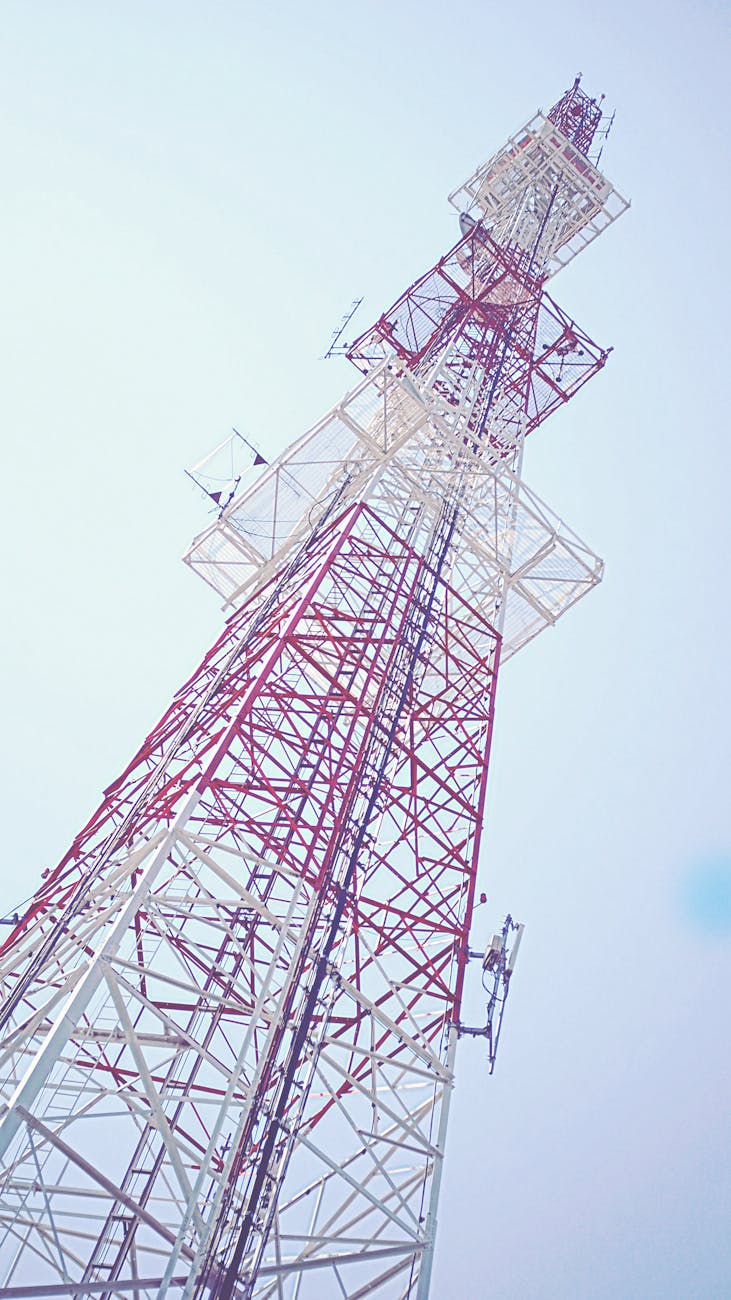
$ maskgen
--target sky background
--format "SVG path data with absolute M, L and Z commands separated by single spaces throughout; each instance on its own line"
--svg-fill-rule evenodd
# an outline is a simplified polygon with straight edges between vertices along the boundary
M 87 3 L 2 0 L 0 59 L 2 554 L 3 861 L 0 865 L 0 909 L 15 908 L 56 860 L 218 631 L 218 599 L 177 558 L 210 518 L 184 471 L 237 426 L 271 458 L 337 400 L 356 378 L 345 360 L 318 360 L 353 297 L 366 295 L 355 324 L 361 331 L 458 237 L 446 195 L 538 108 L 548 109 L 581 70 L 585 88 L 618 110 L 601 165 L 633 208 L 552 283 L 551 293 L 612 355 L 606 369 L 528 443 L 525 478 L 608 562 L 605 584 L 507 666 L 500 682 L 481 884 L 490 897 L 475 919 L 477 947 L 509 910 L 527 926 L 492 1079 L 479 1040 L 461 1043 L 441 1210 L 433 1300 L 720 1300 L 731 1295 L 729 977 L 731 973 L 731 815 L 729 811 L 729 674 L 728 179 L 729 8 L 718 0 L 689 3 L 418 3 Z

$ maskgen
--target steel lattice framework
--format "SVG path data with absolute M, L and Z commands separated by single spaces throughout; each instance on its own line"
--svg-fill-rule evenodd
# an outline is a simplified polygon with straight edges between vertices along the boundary
M 10 933 L 1 950 L 0 1258 L 5 1295 L 285 1297 L 427 1297 L 482 825 L 498 665 L 599 582 L 602 562 L 528 489 L 521 476 L 524 438 L 604 365 L 606 355 L 547 295 L 544 282 L 628 206 L 591 160 L 605 127 L 600 106 L 576 82 L 547 116 L 537 115 L 451 197 L 460 214 L 461 240 L 349 349 L 363 379 L 317 426 L 237 493 L 185 558 L 224 597 L 230 613 L 223 632 Z

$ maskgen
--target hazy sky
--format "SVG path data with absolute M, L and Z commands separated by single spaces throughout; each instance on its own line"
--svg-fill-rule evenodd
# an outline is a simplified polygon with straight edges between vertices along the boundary
M 362 329 L 458 237 L 446 194 L 540 106 L 547 110 L 577 73 L 618 112 L 602 166 L 634 204 L 627 215 L 553 282 L 552 293 L 613 356 L 603 372 L 534 436 L 526 456 L 526 479 L 607 561 L 606 583 L 507 667 L 500 684 L 482 884 L 491 902 L 478 913 L 473 940 L 479 945 L 508 909 L 528 926 L 505 1020 L 496 1076 L 488 1079 L 480 1040 L 461 1044 L 433 1291 L 434 1300 L 720 1300 L 731 1295 L 729 1219 L 731 892 L 729 712 L 728 151 L 729 8 L 723 3 L 465 3 L 275 4 L 1 0 L 2 197 L 3 699 L 4 726 L 2 907 L 15 907 L 59 856 L 220 627 L 216 598 L 176 558 L 209 517 L 183 471 L 237 425 L 271 457 L 353 385 L 347 362 L 317 360 L 353 296 L 366 295 L 356 323 Z

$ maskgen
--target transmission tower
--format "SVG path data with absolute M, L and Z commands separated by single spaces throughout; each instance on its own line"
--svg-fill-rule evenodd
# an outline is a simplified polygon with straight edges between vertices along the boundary
M 498 667 L 600 581 L 603 564 L 522 481 L 524 439 L 604 365 L 607 355 L 546 293 L 545 283 L 628 206 L 595 165 L 608 119 L 577 81 L 546 116 L 537 114 L 449 198 L 460 217 L 460 240 L 347 350 L 362 377 L 339 405 L 272 464 L 214 494 L 221 513 L 191 547 L 185 561 L 224 597 L 228 614 L 222 633 L 24 912 L 7 927 L 1 958 L 0 1278 L 5 1296 L 163 1296 L 313 1300 L 428 1296 L 457 1042 L 467 966 Z M 482 961 L 485 970 L 507 981 L 510 919 Z

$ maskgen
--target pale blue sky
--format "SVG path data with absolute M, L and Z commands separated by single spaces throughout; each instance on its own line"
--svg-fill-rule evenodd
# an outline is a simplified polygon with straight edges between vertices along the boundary
M 1 415 L 4 483 L 3 568 L 4 838 L 0 906 L 14 906 L 56 859 L 218 630 L 217 600 L 176 559 L 208 516 L 182 471 L 236 426 L 275 454 L 354 382 L 346 362 L 317 360 L 353 296 L 367 295 L 357 321 L 363 328 L 457 237 L 446 194 L 539 107 L 548 108 L 581 69 L 590 93 L 605 91 L 618 116 L 602 165 L 634 205 L 628 215 L 554 281 L 552 293 L 602 345 L 616 346 L 607 368 L 528 445 L 526 479 L 608 560 L 605 585 L 507 667 L 500 685 L 483 880 L 492 902 L 475 927 L 478 943 L 509 908 L 528 928 L 507 1012 L 496 1075 L 488 1080 L 479 1043 L 462 1043 L 441 1215 L 434 1300 L 718 1300 L 731 1294 L 728 985 L 731 968 L 729 765 L 728 436 L 728 8 L 724 3 L 506 4 L 439 4 L 54 3 L 2 1 Z

